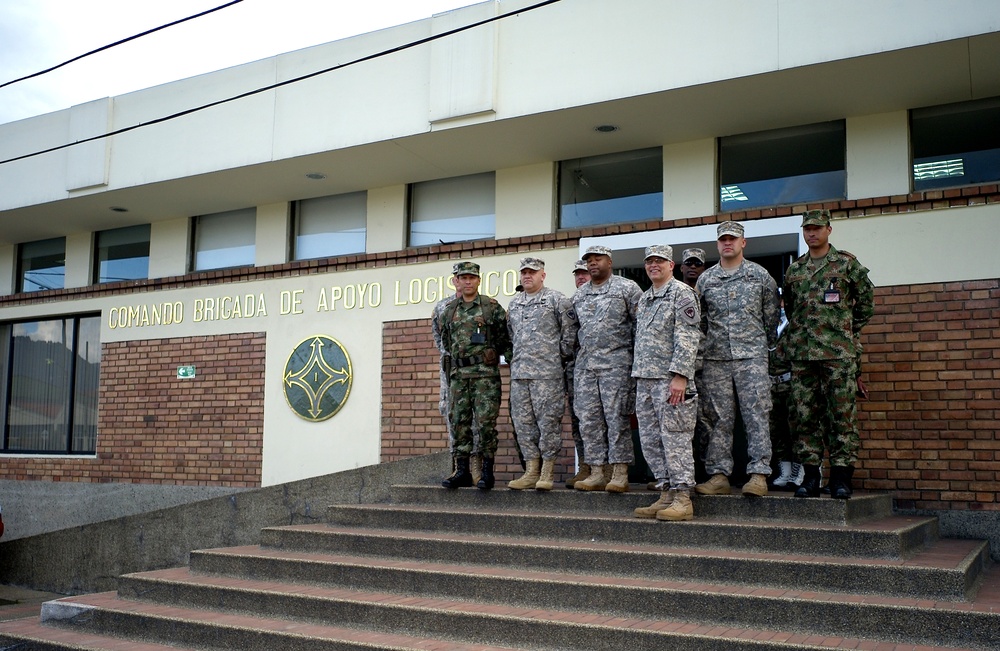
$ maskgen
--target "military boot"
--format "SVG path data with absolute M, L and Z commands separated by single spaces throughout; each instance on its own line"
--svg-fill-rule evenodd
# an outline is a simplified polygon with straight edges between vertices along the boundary
M 470 471 L 472 478 L 473 485 L 477 485 L 481 478 L 482 454 L 472 454 L 470 457 Z
M 604 467 L 600 465 L 591 466 L 591 473 L 586 479 L 575 482 L 574 486 L 575 490 L 592 491 L 602 490 L 606 487 L 607 481 L 604 474 Z
M 536 483 L 539 478 L 539 471 L 541 460 L 537 458 L 526 460 L 526 469 L 523 475 L 519 479 L 511 480 L 508 484 L 508 488 L 516 490 L 522 490 L 531 488 L 535 488 Z
M 605 489 L 607 492 L 620 493 L 628 492 L 629 488 L 628 473 L 628 464 L 622 463 L 613 464 L 613 471 L 611 479 L 606 485 Z
M 749 481 L 743 486 L 741 491 L 744 496 L 753 497 L 755 496 L 760 497 L 767 495 L 768 490 L 765 476 L 762 474 L 752 474 Z
M 554 482 L 554 459 L 542 460 L 541 468 L 538 481 L 535 483 L 534 488 L 540 491 L 548 491 L 552 489 Z
M 850 499 L 853 493 L 852 486 L 852 480 L 854 468 L 851 466 L 831 466 L 830 479 L 829 485 L 830 485 L 831 496 L 836 499 Z
M 589 465 L 585 463 L 580 463 L 579 470 L 574 476 L 567 480 L 565 484 L 567 488 L 574 488 L 575 483 L 583 480 L 590 476 L 591 472 L 591 469 Z
M 707 495 L 727 495 L 731 494 L 731 487 L 727 476 L 720 473 L 712 475 L 708 481 L 697 485 L 695 490 L 698 494 Z
M 464 457 L 456 456 L 454 459 L 454 470 L 451 476 L 442 481 L 442 486 L 448 489 L 455 489 L 463 487 L 470 487 L 473 485 L 472 478 L 469 468 L 469 457 Z
M 476 485 L 481 490 L 490 490 L 495 486 L 494 465 L 494 460 L 492 457 L 488 458 L 484 456 L 482 459 L 482 467 L 481 478 Z
M 673 502 L 676 493 L 672 490 L 662 490 L 659 499 L 651 505 L 646 507 L 639 507 L 633 510 L 635 517 L 642 518 L 656 518 L 656 514 L 661 510 L 667 509 Z
M 813 497 L 820 497 L 820 482 L 821 478 L 820 467 L 816 465 L 805 465 L 805 476 L 800 486 L 793 495 L 798 498 Z
M 666 521 L 684 521 L 693 519 L 693 508 L 690 496 L 687 492 L 676 492 L 673 502 L 668 508 L 661 510 L 656 513 L 656 519 Z

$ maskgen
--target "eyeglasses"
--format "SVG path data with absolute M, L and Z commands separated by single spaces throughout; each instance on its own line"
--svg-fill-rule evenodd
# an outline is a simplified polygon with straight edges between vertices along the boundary
M 704 262 L 696 259 L 691 259 L 684 262 L 682 265 L 692 267 L 700 267 L 704 266 Z

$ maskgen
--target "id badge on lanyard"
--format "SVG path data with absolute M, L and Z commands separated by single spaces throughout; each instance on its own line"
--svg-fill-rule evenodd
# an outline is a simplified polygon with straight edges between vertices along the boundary
M 824 291 L 823 302 L 827 304 L 835 304 L 841 302 L 841 293 L 834 286 L 833 280 L 831 281 L 828 289 Z

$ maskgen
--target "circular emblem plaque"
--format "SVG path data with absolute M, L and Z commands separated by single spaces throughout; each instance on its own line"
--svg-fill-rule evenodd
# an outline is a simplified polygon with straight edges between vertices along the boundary
M 352 383 L 352 369 L 350 359 L 345 348 L 336 340 L 324 335 L 314 335 L 300 342 L 288 357 L 283 374 L 283 390 L 286 400 L 292 411 L 305 420 L 317 422 L 331 418 L 343 407 L 349 395 Z

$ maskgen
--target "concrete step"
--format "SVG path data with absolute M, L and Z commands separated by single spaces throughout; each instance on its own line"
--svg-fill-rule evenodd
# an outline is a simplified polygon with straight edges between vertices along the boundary
M 602 491 L 588 492 L 559 488 L 549 491 L 519 491 L 498 487 L 489 492 L 473 489 L 444 490 L 440 486 L 412 485 L 393 486 L 391 502 L 451 508 L 455 507 L 494 510 L 521 510 L 537 512 L 577 513 L 613 515 L 630 514 L 634 508 L 649 505 L 657 500 L 660 492 L 646 490 L 645 485 L 631 484 L 629 493 L 615 494 Z M 890 494 L 858 492 L 851 500 L 837 500 L 826 497 L 815 499 L 798 499 L 788 492 L 773 492 L 762 498 L 747 498 L 741 495 L 738 488 L 733 488 L 733 493 L 723 496 L 695 496 L 695 513 L 698 518 L 738 519 L 759 522 L 796 522 L 833 525 L 856 524 L 892 515 L 892 498 Z
M 550 608 L 594 613 L 600 616 L 647 619 L 662 618 L 692 619 L 700 624 L 733 627 L 746 626 L 747 612 L 763 618 L 769 628 L 851 637 L 905 639 L 916 643 L 941 642 L 943 631 L 976 628 L 982 645 L 1000 644 L 1000 612 L 970 614 L 969 604 L 910 598 L 905 605 L 896 596 L 840 593 L 801 588 L 767 589 L 747 584 L 738 573 L 717 581 L 677 580 L 651 576 L 631 578 L 587 572 L 560 572 L 464 563 L 435 563 L 246 547 L 199 552 L 190 569 L 195 577 L 174 571 L 123 577 L 120 593 L 127 596 L 148 596 L 167 591 L 158 582 L 172 582 L 170 590 L 187 595 L 183 604 L 205 607 L 218 597 L 207 589 L 199 600 L 189 596 L 190 586 L 177 586 L 191 581 L 205 586 L 230 581 L 304 583 L 332 590 L 346 590 L 363 585 L 363 590 L 464 602 L 500 603 L 529 609 Z M 968 644 L 969 634 L 964 632 L 950 642 Z
M 43 624 L 38 617 L 33 617 L 4 622 L 0 631 L 0 649 L 14 651 L 198 651 L 193 647 L 148 642 L 138 639 L 122 638 L 85 632 L 74 626 L 54 626 Z
M 428 562 L 455 563 L 473 562 L 497 568 L 514 567 L 525 569 L 669 580 L 728 583 L 738 576 L 742 585 L 769 588 L 890 595 L 904 593 L 919 599 L 967 600 L 971 595 L 990 557 L 986 541 L 941 540 L 904 561 L 872 563 L 870 559 L 746 552 L 653 545 L 608 545 L 603 543 L 534 538 L 505 538 L 425 532 L 334 527 L 327 525 L 300 525 L 262 530 L 261 545 L 277 549 Z M 226 572 L 217 565 L 207 566 L 202 563 L 221 562 L 220 552 L 192 552 L 190 565 L 198 571 Z
M 80 606 L 94 607 L 88 625 L 126 636 L 158 637 L 160 627 L 169 624 L 170 639 L 228 649 L 262 648 L 297 649 L 356 648 L 351 646 L 326 646 L 330 637 L 355 642 L 361 639 L 381 650 L 380 636 L 393 636 L 398 647 L 407 648 L 407 640 L 421 640 L 419 648 L 500 648 L 575 651 L 608 651 L 624 649 L 761 649 L 876 648 L 880 640 L 893 639 L 884 633 L 875 638 L 853 637 L 833 632 L 782 630 L 772 618 L 775 609 L 755 609 L 754 625 L 715 623 L 702 616 L 697 601 L 677 605 L 688 617 L 671 617 L 669 613 L 656 612 L 661 604 L 651 603 L 645 608 L 654 613 L 651 617 L 614 613 L 617 604 L 598 611 L 499 603 L 494 600 L 448 599 L 422 593 L 327 588 L 323 586 L 196 575 L 182 569 L 154 572 L 133 586 L 143 591 L 143 601 L 109 600 L 93 596 L 73 600 L 66 614 L 79 619 Z M 926 644 L 911 636 L 923 623 L 910 617 L 910 610 L 897 608 L 885 614 L 897 623 L 893 630 L 910 630 L 910 637 L 897 640 L 912 649 L 916 643 L 927 649 L 962 648 L 989 648 L 995 641 L 968 636 L 958 645 L 946 643 Z M 258 638 L 252 647 L 242 630 L 249 625 L 271 645 L 266 648 Z M 996 616 L 975 630 L 996 628 Z M 863 605 L 852 605 L 859 617 L 870 610 Z M 780 605 L 796 614 L 793 601 Z M 651 592 L 646 597 L 654 602 L 663 598 Z M 808 620 L 809 608 L 797 613 Z M 974 616 L 968 623 L 979 624 Z
M 893 516 L 854 525 L 826 525 L 799 521 L 780 523 L 717 518 L 699 515 L 699 498 L 695 506 L 695 520 L 685 522 L 666 522 L 632 517 L 630 509 L 619 515 L 519 511 L 483 506 L 466 508 L 413 504 L 334 505 L 327 510 L 327 521 L 334 526 L 445 532 L 466 535 L 486 535 L 498 537 L 538 537 L 560 540 L 585 540 L 615 544 L 715 548 L 798 555 L 843 556 L 894 559 L 906 559 L 938 539 L 937 519 L 930 517 L 911 517 Z
M 42 612 L 42 623 L 56 629 L 69 630 L 77 634 L 118 638 L 127 642 L 116 649 L 132 649 L 128 642 L 136 644 L 140 641 L 167 642 L 196 650 L 271 651 L 414 651 L 438 648 L 456 651 L 517 651 L 515 647 L 454 642 L 436 647 L 428 645 L 426 638 L 353 626 L 340 627 L 280 616 L 272 618 L 224 610 L 216 606 L 211 610 L 180 607 L 143 601 L 122 600 L 113 593 L 100 593 L 78 597 L 69 597 L 44 604 Z M 75 649 L 72 645 L 52 648 Z

